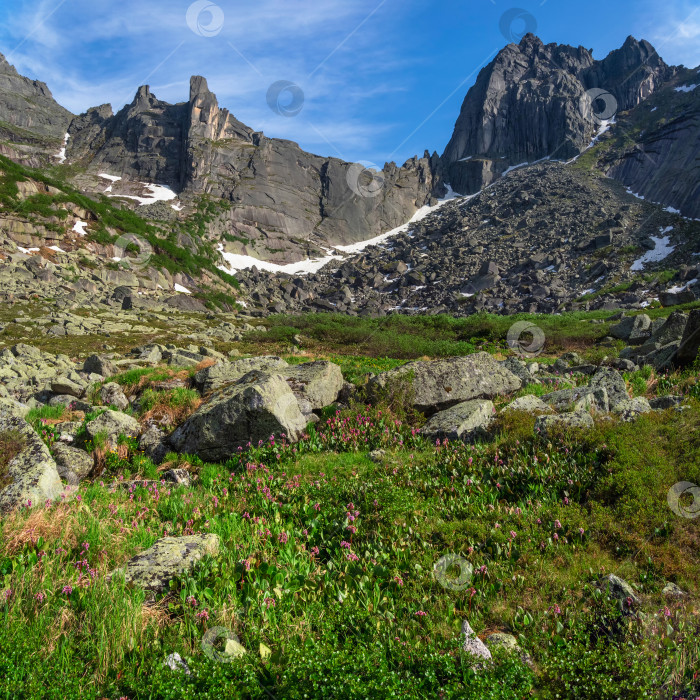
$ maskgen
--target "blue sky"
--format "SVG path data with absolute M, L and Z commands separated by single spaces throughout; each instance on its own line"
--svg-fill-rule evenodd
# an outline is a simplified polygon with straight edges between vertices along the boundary
M 427 149 L 441 153 L 448 141 L 463 98 L 479 72 L 507 42 L 500 19 L 515 6 L 522 10 L 505 29 L 515 39 L 527 24 L 545 41 L 592 47 L 598 59 L 621 45 L 629 34 L 650 40 L 668 63 L 700 64 L 700 0 L 588 0 L 574 3 L 569 0 L 369 0 L 247 0 L 118 0 L 0 0 L 0 50 L 24 75 L 47 82 L 57 100 L 76 114 L 108 101 L 116 110 L 131 100 L 138 86 L 147 83 L 158 98 L 174 102 L 187 100 L 190 74 L 203 74 L 223 105 L 249 126 L 275 137 L 292 139 L 311 152 L 381 164 L 392 159 L 399 164 Z M 298 85 L 297 103 L 288 106 L 295 116 L 277 114 L 268 104 L 268 87 L 281 79 Z M 286 90 L 274 104 L 284 106 L 292 95 Z

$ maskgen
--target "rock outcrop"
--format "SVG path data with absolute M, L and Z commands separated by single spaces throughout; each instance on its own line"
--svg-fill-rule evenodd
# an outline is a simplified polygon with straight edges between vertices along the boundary
M 56 465 L 47 447 L 31 427 L 21 418 L 14 416 L 0 417 L 0 433 L 5 437 L 11 434 L 19 446 L 16 454 L 4 456 L 7 463 L 0 465 L 0 513 L 9 511 L 19 506 L 42 505 L 48 500 L 54 500 L 60 497 L 63 489 Z
M 73 120 L 69 130 L 68 158 L 97 173 L 104 172 L 124 178 L 167 185 L 177 192 L 192 195 L 204 194 L 227 201 L 231 206 L 209 227 L 218 235 L 225 250 L 287 263 L 321 253 L 330 244 L 347 244 L 371 238 L 406 222 L 417 209 L 445 191 L 440 181 L 440 163 L 437 154 L 412 158 L 399 168 L 393 163 L 386 164 L 380 174 L 373 174 L 347 162 L 309 154 L 291 141 L 268 138 L 237 120 L 228 110 L 221 108 L 203 76 L 191 78 L 189 102 L 172 105 L 157 99 L 148 86 L 141 86 L 132 102 L 114 115 L 108 105 L 92 109 Z M 371 187 L 363 189 L 363 180 L 374 181 Z
M 58 151 L 73 115 L 57 103 L 45 83 L 21 76 L 0 53 L 0 136 L 12 142 L 41 146 Z

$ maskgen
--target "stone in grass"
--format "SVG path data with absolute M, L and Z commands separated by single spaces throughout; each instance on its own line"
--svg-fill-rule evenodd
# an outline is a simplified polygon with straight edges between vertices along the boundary
M 100 389 L 100 398 L 103 404 L 109 406 L 113 406 L 120 410 L 124 410 L 128 408 L 129 402 L 123 391 L 121 386 L 115 382 L 108 382 Z
M 369 452 L 369 459 L 376 463 L 381 463 L 386 457 L 386 451 L 382 449 L 377 449 Z
M 561 415 L 551 416 L 541 416 L 537 418 L 535 425 L 535 431 L 540 433 L 544 438 L 548 437 L 549 431 L 553 428 L 560 426 L 565 428 L 582 429 L 590 429 L 594 427 L 594 421 L 589 413 L 581 411 L 582 412 L 566 413 Z
M 155 426 L 150 426 L 141 436 L 139 442 L 139 448 L 153 463 L 157 465 L 161 463 L 168 451 L 168 446 L 166 436 L 160 429 Z
M 592 377 L 589 386 L 592 389 L 605 389 L 608 397 L 610 410 L 614 410 L 617 404 L 630 398 L 625 382 L 621 374 L 614 369 L 607 367 L 600 367 Z
M 28 423 L 17 416 L 0 417 L 0 437 L 7 443 L 5 452 L 0 457 L 0 512 L 6 512 L 29 503 L 33 505 L 44 504 L 46 500 L 54 500 L 60 497 L 63 491 L 63 486 L 55 463 L 47 447 Z
M 100 434 L 106 434 L 107 438 L 111 443 L 115 443 L 120 434 L 134 437 L 140 434 L 141 429 L 137 420 L 129 415 L 116 411 L 107 411 L 90 422 L 86 425 L 86 431 L 89 437 L 93 439 Z
M 492 659 L 491 652 L 481 639 L 478 638 L 467 620 L 464 620 L 462 624 L 461 633 L 464 638 L 463 643 L 463 649 L 479 659 L 488 661 Z
M 679 406 L 683 403 L 683 396 L 667 395 L 668 396 L 653 397 L 649 402 L 652 410 L 659 411 L 667 410 Z
M 367 388 L 371 401 L 381 400 L 385 391 L 391 390 L 392 384 L 406 380 L 410 386 L 414 408 L 429 415 L 466 401 L 482 398 L 489 399 L 516 391 L 522 387 L 523 381 L 485 352 L 479 352 L 468 356 L 432 361 L 415 361 L 380 374 L 370 380 Z
M 491 649 L 501 648 L 510 653 L 513 652 L 518 654 L 523 662 L 531 667 L 534 665 L 531 656 L 522 650 L 514 636 L 506 633 L 494 633 L 487 636 L 485 640 L 486 645 Z
M 619 402 L 614 409 L 614 413 L 620 416 L 621 420 L 625 422 L 629 422 L 633 421 L 641 415 L 652 411 L 651 405 L 647 399 L 643 397 L 637 397 L 635 398 Z
M 421 430 L 421 435 L 431 440 L 446 438 L 450 440 L 466 440 L 484 432 L 489 423 L 493 420 L 494 406 L 490 400 L 473 400 L 464 402 L 433 415 L 427 423 Z
M 86 359 L 83 366 L 83 371 L 87 373 L 94 373 L 106 377 L 113 376 L 118 373 L 118 367 L 111 359 L 103 355 L 92 354 Z
M 78 411 L 88 413 L 92 411 L 93 409 L 92 405 L 85 401 L 76 398 L 70 395 L 57 395 L 51 397 L 49 401 L 49 406 L 63 406 L 72 411 Z
M 250 443 L 267 442 L 272 434 L 279 437 L 284 433 L 288 442 L 296 442 L 302 435 L 307 423 L 302 414 L 297 400 L 283 377 L 277 374 L 264 374 L 253 371 L 243 377 L 235 384 L 217 392 L 171 435 L 170 443 L 178 452 L 198 455 L 203 459 L 213 461 L 228 459 L 239 447 L 244 448 Z
M 83 450 L 71 447 L 58 441 L 53 447 L 53 454 L 59 476 L 68 484 L 74 486 L 89 475 L 94 465 L 94 460 L 92 456 Z
M 117 572 L 122 573 L 126 582 L 144 589 L 152 593 L 159 593 L 165 590 L 171 580 L 192 569 L 204 556 L 218 554 L 220 542 L 218 534 L 210 534 L 160 538 L 151 548 L 135 556 L 122 567 L 111 573 L 108 578 L 113 579 Z
M 623 612 L 629 613 L 633 607 L 638 607 L 640 602 L 631 585 L 623 579 L 613 574 L 609 574 L 602 578 L 600 582 L 601 588 L 607 592 L 609 596 L 619 601 Z
M 538 397 L 533 395 L 526 395 L 516 399 L 501 410 L 503 412 L 520 411 L 533 414 L 540 413 L 552 413 L 553 411 L 552 407 L 547 404 Z
M 662 595 L 666 597 L 675 598 L 682 598 L 688 595 L 687 593 L 674 583 L 670 582 L 665 585 L 662 591 Z
M 191 674 L 190 670 L 186 663 L 177 652 L 171 654 L 167 656 L 163 664 L 174 671 L 183 671 L 187 675 Z
M 544 395 L 541 399 L 554 408 L 557 412 L 582 411 L 593 410 L 597 412 L 608 412 L 609 406 L 607 391 L 603 388 L 578 387 L 569 389 L 560 390 Z

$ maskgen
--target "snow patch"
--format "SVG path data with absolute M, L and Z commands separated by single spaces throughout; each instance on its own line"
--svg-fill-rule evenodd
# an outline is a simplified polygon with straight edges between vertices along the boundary
M 670 245 L 670 237 L 665 235 L 674 229 L 671 227 L 661 228 L 661 237 L 651 237 L 655 245 L 654 249 L 646 252 L 643 256 L 634 262 L 631 267 L 631 271 L 640 271 L 644 269 L 644 265 L 648 263 L 661 261 L 667 257 L 675 250 L 675 246 Z
M 17 248 L 20 252 L 24 254 L 28 254 L 39 251 L 39 248 L 26 248 L 19 246 L 17 246 Z
M 64 136 L 63 146 L 55 157 L 58 159 L 59 163 L 63 164 L 66 160 L 66 149 L 70 136 L 68 132 Z
M 404 232 L 408 229 L 409 224 L 417 222 L 421 220 L 438 209 L 446 203 L 460 196 L 454 192 L 448 184 L 448 191 L 444 198 L 438 201 L 434 207 L 424 206 L 419 209 L 408 222 L 392 230 L 368 240 L 345 246 L 334 246 L 336 249 L 346 253 L 357 253 L 363 251 L 366 247 L 377 245 L 390 238 Z
M 680 86 L 675 88 L 675 91 L 678 92 L 688 93 L 696 89 L 699 85 L 700 84 L 694 84 L 696 85 L 684 86 Z
M 687 282 L 685 285 L 677 286 L 670 288 L 666 291 L 670 293 L 678 293 L 687 290 L 691 286 L 695 284 L 698 281 L 697 278 Z
M 174 286 L 174 290 L 177 292 L 187 294 L 191 294 L 191 291 L 189 290 L 185 287 L 181 285 L 176 283 Z
M 223 244 L 219 244 L 218 249 L 228 266 L 218 266 L 218 268 L 229 274 L 234 274 L 236 271 L 256 267 L 260 270 L 277 273 L 281 272 L 289 274 L 305 274 L 314 273 L 333 259 L 343 259 L 339 255 L 329 255 L 321 258 L 313 259 L 308 259 L 293 263 L 282 265 L 260 260 L 251 256 L 224 252 Z
M 110 195 L 110 197 L 119 197 L 131 199 L 139 202 L 140 206 L 148 205 L 156 203 L 160 201 L 171 201 L 177 198 L 176 193 L 170 188 L 166 186 L 148 183 L 142 183 L 145 188 L 151 192 L 150 196 L 143 197 L 132 195 L 126 195 L 122 194 L 118 195 Z
M 55 245 L 53 246 L 48 246 L 48 249 L 58 252 L 63 253 L 67 252 L 63 250 L 59 247 Z
M 73 225 L 72 231 L 82 236 L 87 235 L 86 227 L 87 223 L 83 221 L 79 220 Z
M 508 167 L 502 174 L 502 177 L 517 169 L 531 165 L 537 164 L 543 162 L 551 160 L 550 156 L 545 157 L 540 159 L 532 162 L 533 163 L 527 162 Z
M 113 188 L 113 183 L 123 179 L 119 176 L 114 176 L 104 173 L 99 173 L 98 176 L 99 177 L 110 180 L 112 184 L 111 184 L 103 191 L 106 193 L 112 192 Z

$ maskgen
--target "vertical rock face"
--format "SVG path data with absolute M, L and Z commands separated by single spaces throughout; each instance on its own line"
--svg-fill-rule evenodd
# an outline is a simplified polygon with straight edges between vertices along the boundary
M 62 141 L 73 115 L 54 100 L 50 90 L 43 82 L 31 80 L 18 74 L 14 67 L 8 63 L 4 56 L 0 54 L 0 123 L 0 136 L 13 140 L 13 127 L 50 139 Z
M 645 114 L 638 114 L 639 121 L 644 123 L 644 129 L 635 143 L 620 154 L 616 153 L 607 163 L 607 175 L 622 182 L 635 193 L 678 210 L 685 216 L 692 218 L 700 218 L 700 88 L 686 91 L 681 89 L 688 86 L 681 84 L 680 89 L 666 90 L 664 94 L 665 109 L 640 107 L 637 111 L 645 110 Z M 696 69 L 689 80 L 692 85 L 699 82 Z
M 182 166 L 182 147 L 186 110 L 186 103 L 171 105 L 156 98 L 147 86 L 141 86 L 132 102 L 113 116 L 109 104 L 92 109 L 72 122 L 69 130 L 70 138 L 67 152 L 69 160 L 82 162 L 99 171 L 103 170 L 126 178 L 162 184 L 178 188 L 180 181 Z
M 630 109 L 645 99 L 664 81 L 669 79 L 675 70 L 665 65 L 648 42 L 629 37 L 621 49 L 615 51 L 602 61 L 595 61 L 588 49 L 554 44 L 545 45 L 535 36 L 527 34 L 520 43 L 507 45 L 490 64 L 482 70 L 464 102 L 451 139 L 442 157 L 447 180 L 458 193 L 473 193 L 483 188 L 512 166 L 545 158 L 568 159 L 578 154 L 588 145 L 601 123 L 591 118 L 591 112 L 604 114 L 601 104 L 592 105 L 587 91 L 598 88 L 611 93 L 617 106 L 611 112 Z

